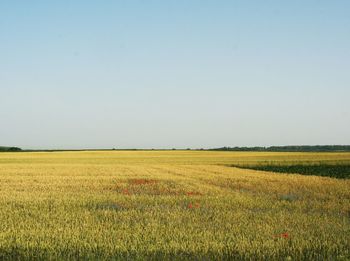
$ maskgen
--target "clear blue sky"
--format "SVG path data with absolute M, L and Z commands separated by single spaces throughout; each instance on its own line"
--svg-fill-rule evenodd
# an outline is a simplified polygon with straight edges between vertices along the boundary
M 32 148 L 190 148 L 229 146 L 316 144 L 350 144 L 350 0 L 286 1 L 140 1 L 11 1 L 0 1 L 0 144 Z

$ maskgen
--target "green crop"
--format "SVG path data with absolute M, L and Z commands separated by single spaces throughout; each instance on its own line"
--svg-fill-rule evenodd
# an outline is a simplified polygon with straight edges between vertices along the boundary
M 289 164 L 277 163 L 279 164 L 273 163 L 264 163 L 245 165 L 233 165 L 233 167 L 237 167 L 256 170 L 275 172 L 282 173 L 298 174 L 309 175 L 324 176 L 336 178 L 350 179 L 350 163 L 346 162 L 332 163 L 322 162 L 320 163 L 313 163 L 309 164 L 305 163 L 303 164 L 298 163 L 293 165 Z

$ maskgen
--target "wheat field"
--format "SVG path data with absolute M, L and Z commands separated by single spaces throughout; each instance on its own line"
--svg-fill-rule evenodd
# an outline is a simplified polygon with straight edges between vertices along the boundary
M 268 162 L 299 163 L 332 162 L 350 162 L 350 153 L 302 153 L 242 152 L 176 151 L 87 151 L 75 152 L 0 153 L 0 260 L 198 260 L 350 260 L 350 180 L 325 177 L 275 173 L 238 168 L 231 165 L 264 163 Z

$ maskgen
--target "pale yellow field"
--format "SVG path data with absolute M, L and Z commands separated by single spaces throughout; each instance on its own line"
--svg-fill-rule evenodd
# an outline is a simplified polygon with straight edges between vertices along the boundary
M 118 259 L 122 260 L 167 259 L 219 260 L 223 259 L 262 260 L 348 260 L 350 256 L 349 248 L 350 232 L 350 180 L 311 176 L 281 174 L 234 168 L 226 165 L 260 162 L 350 162 L 350 153 L 275 153 L 184 151 L 111 151 L 103 152 L 0 153 L 0 259 L 70 259 Z

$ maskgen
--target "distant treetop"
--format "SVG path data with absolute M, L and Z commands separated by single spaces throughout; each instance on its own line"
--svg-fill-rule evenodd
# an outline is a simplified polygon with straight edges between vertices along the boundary
M 8 147 L 0 146 L 0 152 L 15 152 L 22 151 L 22 149 L 17 147 Z

